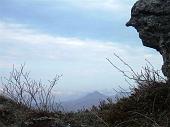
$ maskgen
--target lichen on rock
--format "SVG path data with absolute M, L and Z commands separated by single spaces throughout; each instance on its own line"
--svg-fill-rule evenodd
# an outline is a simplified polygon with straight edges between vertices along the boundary
M 136 29 L 139 34 L 139 36 L 141 39 L 143 43 L 143 45 L 148 47 L 153 48 L 160 52 L 160 53 L 163 57 L 163 61 L 164 63 L 162 67 L 162 71 L 165 76 L 167 76 L 169 82 L 170 80 L 170 0 L 138 0 L 134 5 L 132 8 L 131 13 L 131 19 L 127 22 L 126 26 L 132 26 Z

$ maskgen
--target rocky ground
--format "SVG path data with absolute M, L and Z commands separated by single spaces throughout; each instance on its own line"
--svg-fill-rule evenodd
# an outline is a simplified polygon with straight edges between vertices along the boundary
M 4 97 L 5 96 L 0 96 L 0 127 L 66 127 L 66 126 L 60 119 L 56 118 L 59 117 L 59 114 L 52 114 L 37 112 L 33 110 L 30 110 L 25 107 L 21 105 L 17 104 L 13 101 Z

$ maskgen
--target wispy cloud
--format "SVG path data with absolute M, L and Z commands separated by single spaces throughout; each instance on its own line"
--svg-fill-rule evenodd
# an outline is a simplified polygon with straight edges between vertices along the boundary
M 29 44 L 36 45 L 39 47 L 45 46 L 50 47 L 54 47 L 59 51 L 61 52 L 61 55 L 66 53 L 62 52 L 67 50 L 67 51 L 76 53 L 77 54 L 81 54 L 78 52 L 81 52 L 83 54 L 88 54 L 89 56 L 89 52 L 90 52 L 97 55 L 97 53 L 104 53 L 106 56 L 106 53 L 116 52 L 121 53 L 130 54 L 137 51 L 140 53 L 144 50 L 144 49 L 137 47 L 135 48 L 137 49 L 130 50 L 134 47 L 126 44 L 122 44 L 118 42 L 105 42 L 93 40 L 88 40 L 90 39 L 83 40 L 76 38 L 70 38 L 57 36 L 53 36 L 49 34 L 42 33 L 38 31 L 32 29 L 27 26 L 22 25 L 20 24 L 16 24 L 10 23 L 0 22 L 0 35 L 1 33 L 0 39 L 0 43 L 2 44 L 6 42 L 22 44 Z M 83 53 L 84 51 L 88 51 L 87 53 Z
M 81 57 L 81 56 L 94 57 L 93 59 L 96 59 L 101 55 L 106 57 L 109 56 L 115 52 L 116 52 L 121 55 L 129 55 L 130 58 L 131 56 L 130 55 L 134 54 L 143 55 L 143 57 L 147 57 L 152 56 L 148 51 L 146 52 L 144 48 L 137 47 L 136 45 L 135 49 L 133 45 L 122 44 L 118 42 L 105 42 L 94 40 L 88 40 L 90 39 L 83 40 L 76 38 L 70 38 L 57 36 L 53 36 L 49 34 L 39 32 L 39 31 L 32 29 L 27 26 L 21 24 L 17 24 L 2 22 L 0 22 L 0 44 L 2 45 L 7 42 L 27 45 L 32 44 L 29 46 L 33 47 L 37 47 L 35 49 L 33 48 L 36 52 L 41 49 L 40 54 L 43 49 L 46 49 L 44 50 L 49 56 L 49 58 L 53 58 L 58 57 L 58 55 L 64 56 L 65 55 L 73 55 Z M 47 51 L 49 49 L 47 48 L 54 49 L 54 51 L 51 50 Z M 21 48 L 23 47 L 19 47 L 17 48 Z M 14 52 L 11 54 L 15 54 Z
M 131 65 L 133 64 L 134 70 L 140 71 L 142 65 L 145 65 L 145 58 L 148 58 L 152 62 L 157 64 L 157 68 L 160 68 L 161 64 L 160 60 L 160 56 L 153 51 L 144 47 L 140 46 L 134 46 L 128 43 L 124 44 L 117 42 L 111 42 L 95 40 L 86 39 L 86 40 L 79 39 L 78 37 L 72 38 L 67 37 L 55 36 L 45 33 L 43 33 L 28 26 L 27 25 L 17 24 L 6 22 L 0 22 L 0 39 L 1 49 L 8 49 L 1 51 L 0 58 L 2 62 L 0 64 L 1 68 L 6 67 L 8 62 L 13 64 L 31 63 L 33 68 L 39 68 L 37 72 L 39 76 L 39 74 L 49 75 L 53 72 L 47 72 L 47 70 L 53 70 L 55 69 L 61 72 L 64 76 L 62 84 L 62 89 L 75 89 L 73 88 L 82 89 L 96 89 L 96 85 L 99 85 L 98 89 L 105 87 L 107 87 L 107 85 L 103 86 L 102 84 L 108 84 L 108 88 L 109 87 L 113 87 L 113 80 L 119 82 L 123 82 L 120 76 L 116 70 L 111 71 L 111 67 L 104 58 L 109 57 L 116 65 L 124 69 L 124 66 L 114 57 L 113 53 L 115 52 Z M 114 79 L 111 80 L 113 75 Z
M 66 1 L 69 3 L 73 5 L 74 6 L 79 7 L 83 9 L 98 10 L 113 11 L 113 13 L 118 13 L 123 12 L 127 10 L 127 8 L 130 8 L 132 3 L 133 3 L 138 0 L 130 0 L 132 1 L 124 0 L 123 1 L 117 0 L 85 0 L 87 1 L 81 0 L 73 0 L 71 1 Z
M 132 40 L 133 38 L 133 33 L 132 33 L 126 29 L 125 24 L 129 19 L 130 13 L 130 8 L 134 0 L 76 0 L 28 0 L 30 1 L 24 0 L 21 1 L 17 0 L 6 0 L 5 2 L 1 2 L 1 6 L 5 6 L 0 9 L 0 16 L 2 20 L 6 21 L 10 21 L 18 23 L 28 24 L 33 27 L 48 33 L 57 34 L 61 36 L 73 37 L 85 39 L 86 38 L 90 38 L 95 40 L 99 39 L 105 41 L 113 41 L 115 40 L 120 41 L 124 41 L 128 40 L 127 37 Z M 120 37 L 119 34 L 123 36 L 124 37 Z M 23 11 L 28 10 L 25 12 Z

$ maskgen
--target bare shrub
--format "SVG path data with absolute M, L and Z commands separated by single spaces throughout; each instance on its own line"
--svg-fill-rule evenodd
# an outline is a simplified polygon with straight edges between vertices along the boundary
M 142 67 L 142 70 L 139 72 L 135 72 L 133 68 L 121 58 L 116 54 L 113 55 L 126 67 L 128 67 L 126 71 L 115 65 L 110 59 L 106 58 L 109 63 L 116 69 L 120 72 L 122 73 L 125 78 L 125 79 L 129 85 L 131 94 L 128 98 L 124 98 L 120 99 L 117 103 L 111 105 L 112 110 L 111 110 L 107 108 L 109 112 L 113 110 L 113 111 L 114 112 L 110 113 L 113 118 L 112 118 L 110 123 L 114 123 L 116 127 L 119 126 L 123 126 L 130 125 L 139 126 L 141 123 L 141 126 L 148 126 L 161 127 L 159 126 L 164 125 L 168 126 L 168 122 L 169 122 L 168 118 L 169 108 L 169 87 L 168 83 L 167 78 L 162 75 L 161 70 L 159 70 L 155 69 L 153 65 L 147 60 L 145 61 L 147 62 L 145 67 Z M 116 118 L 120 122 L 115 123 L 113 122 Z M 104 103 L 102 107 L 107 106 L 109 105 Z M 160 114 L 165 114 L 163 115 L 160 118 Z M 106 121 L 110 121 L 109 117 Z M 135 85 L 131 84 L 132 81 Z M 121 116 L 120 118 L 115 116 Z M 126 92 L 123 88 L 122 90 Z M 119 115 L 116 114 L 118 113 Z
M 138 87 L 145 87 L 152 86 L 155 82 L 159 82 L 166 83 L 167 81 L 167 79 L 163 76 L 161 74 L 161 70 L 156 70 L 152 64 L 147 60 L 146 61 L 147 63 L 145 67 L 142 67 L 141 71 L 139 73 L 134 71 L 134 69 L 127 63 L 121 58 L 116 54 L 114 54 L 115 57 L 123 63 L 121 64 L 123 64 L 127 67 L 129 71 L 125 71 L 115 65 L 114 64 L 110 59 L 106 58 L 109 63 L 120 72 L 121 72 L 130 86 L 131 87 L 133 87 L 133 85 L 129 83 L 127 79 L 131 80 L 131 81 L 133 80 L 136 84 L 137 82 Z
M 29 72 L 25 72 L 24 69 L 25 65 L 21 65 L 19 69 L 16 69 L 13 65 L 13 69 L 10 73 L 10 76 L 8 77 L 1 78 L 3 91 L 3 94 L 7 97 L 11 99 L 20 105 L 23 105 L 30 109 L 35 109 L 39 111 L 49 112 L 53 112 L 59 109 L 58 108 L 58 107 L 53 94 L 52 93 L 53 89 L 57 84 L 57 82 L 61 76 L 60 75 L 56 75 L 54 79 L 48 82 L 50 83 L 46 85 L 41 82 L 42 81 L 37 81 L 30 78 L 30 74 Z

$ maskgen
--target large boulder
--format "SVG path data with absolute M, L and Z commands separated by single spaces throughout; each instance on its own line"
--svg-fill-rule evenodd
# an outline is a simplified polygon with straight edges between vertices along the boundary
M 136 29 L 139 34 L 139 36 L 141 39 L 143 43 L 143 45 L 148 47 L 153 48 L 160 52 L 163 57 L 163 61 L 164 63 L 162 67 L 163 74 L 170 80 L 170 0 L 138 0 L 134 5 L 131 11 L 131 18 L 127 23 L 126 25 L 128 26 L 132 26 Z

